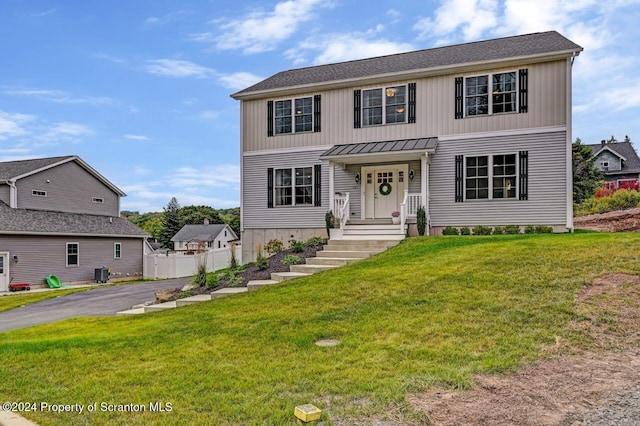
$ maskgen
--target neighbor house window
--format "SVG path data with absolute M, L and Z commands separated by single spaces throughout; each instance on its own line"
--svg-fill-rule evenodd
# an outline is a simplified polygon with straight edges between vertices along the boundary
M 465 157 L 465 176 L 464 180 L 465 190 L 465 199 L 469 200 L 480 199 L 515 199 L 517 194 L 516 190 L 517 174 L 517 154 L 509 154 L 505 155 L 481 156 Z
M 609 161 L 602 161 L 601 164 L 603 168 L 608 168 L 609 166 Z
M 79 266 L 79 243 L 66 243 L 66 266 Z
M 32 190 L 32 196 L 42 197 L 46 197 L 47 196 L 47 192 L 46 191 L 38 190 Z
M 121 258 L 122 250 L 121 243 L 117 242 L 115 243 L 114 244 L 114 259 L 119 259 Z
M 364 126 L 398 123 L 406 123 L 406 117 L 407 102 L 406 95 L 406 86 L 394 86 L 392 87 L 371 89 L 362 91 L 362 116 Z
M 92 200 L 93 203 L 104 203 L 104 199 L 99 197 L 93 197 Z
M 313 167 L 302 167 L 304 168 L 282 169 L 275 169 L 275 205 L 279 206 L 298 205 L 313 205 Z
M 303 98 L 275 101 L 275 113 L 274 117 L 275 123 L 275 133 L 278 134 L 309 132 L 313 130 L 313 97 L 306 97 Z
M 516 72 L 510 72 L 468 77 L 465 80 L 465 110 L 467 116 L 495 114 L 517 111 L 517 83 Z

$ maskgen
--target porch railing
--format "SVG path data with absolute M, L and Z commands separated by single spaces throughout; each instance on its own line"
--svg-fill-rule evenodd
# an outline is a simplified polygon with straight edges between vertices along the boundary
M 404 198 L 401 207 L 400 213 L 401 221 L 401 226 L 403 230 L 405 225 L 408 217 L 416 217 L 419 206 L 422 205 L 422 198 L 421 194 L 412 193 L 410 194 L 406 189 L 404 193 Z
M 350 196 L 348 191 L 344 195 L 340 194 L 336 194 L 334 198 L 334 211 L 335 216 L 339 221 L 340 229 L 344 228 L 350 216 Z

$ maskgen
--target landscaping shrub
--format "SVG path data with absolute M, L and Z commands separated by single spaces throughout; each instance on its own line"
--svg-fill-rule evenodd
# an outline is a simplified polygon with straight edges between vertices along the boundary
M 460 228 L 460 235 L 471 235 L 471 231 L 469 227 L 464 227 Z
M 444 228 L 442 232 L 442 235 L 459 235 L 459 232 L 457 228 L 449 226 L 448 226 Z
M 472 229 L 473 235 L 491 235 L 492 230 L 491 227 L 481 226 L 476 226 Z
M 605 213 L 607 212 L 619 210 L 624 210 L 637 207 L 640 207 L 640 191 L 628 189 L 619 189 L 608 196 L 596 197 L 592 197 L 584 201 L 581 205 L 577 205 L 575 209 L 576 215 L 580 216 L 584 215 Z
M 425 210 L 423 206 L 419 206 L 417 210 L 417 226 L 418 234 L 421 236 L 425 235 L 426 229 L 426 214 Z
M 304 246 L 307 247 L 319 247 L 325 244 L 326 240 L 324 238 L 320 237 L 312 237 L 310 238 L 304 242 Z
M 327 234 L 327 236 L 330 236 L 330 229 L 334 228 L 335 221 L 335 217 L 332 211 L 330 209 L 325 215 L 325 223 Z
M 286 255 L 281 262 L 284 265 L 295 265 L 299 264 L 303 261 L 302 260 L 299 256 L 295 255 Z
M 206 282 L 206 288 L 211 289 L 219 286 L 220 285 L 218 277 L 218 274 L 212 273 L 207 275 Z
M 500 226 L 497 226 L 493 228 L 492 234 L 495 235 L 501 235 L 505 233 L 505 232 L 504 228 Z
M 531 234 L 535 233 L 535 226 L 531 225 L 527 225 L 525 228 L 524 233 L 527 234 Z
M 231 256 L 230 263 L 230 269 L 236 269 L 238 266 L 237 260 L 235 255 L 236 251 L 236 243 L 231 241 L 230 246 L 230 252 Z
M 549 226 L 545 226 L 539 225 L 535 227 L 535 232 L 539 234 L 552 233 L 553 231 L 553 227 Z
M 256 260 L 256 266 L 257 266 L 259 270 L 264 270 L 268 268 L 269 266 L 269 260 L 260 252 L 257 257 Z
M 301 241 L 293 240 L 291 240 L 289 241 L 291 250 L 295 253 L 300 253 L 304 251 L 304 243 Z
M 505 226 L 504 230 L 506 234 L 519 234 L 521 233 L 520 226 L 518 225 L 509 225 Z
M 282 241 L 277 239 L 273 239 L 271 240 L 265 244 L 264 249 L 268 254 L 275 254 L 280 252 L 284 250 L 285 249 L 284 245 Z

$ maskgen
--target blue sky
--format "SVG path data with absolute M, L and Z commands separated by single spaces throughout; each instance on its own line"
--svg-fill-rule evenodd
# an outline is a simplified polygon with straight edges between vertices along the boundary
M 337 0 L 244 1 L 240 2 L 152 0 L 94 2 L 83 0 L 1 0 L 0 19 L 0 161 L 77 154 L 129 195 L 122 200 L 122 210 L 160 211 L 174 195 L 182 205 L 208 205 L 218 209 L 239 206 L 239 105 L 229 95 L 277 72 L 293 68 L 547 30 L 556 30 L 585 48 L 574 64 L 573 135 L 591 144 L 614 135 L 621 140 L 628 134 L 640 149 L 640 0 L 475 0 L 379 2 Z

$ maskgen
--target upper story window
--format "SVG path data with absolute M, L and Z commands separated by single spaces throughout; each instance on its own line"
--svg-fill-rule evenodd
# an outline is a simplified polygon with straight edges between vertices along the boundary
M 38 190 L 32 190 L 32 196 L 43 197 L 47 197 L 47 193 L 46 191 Z
M 406 122 L 407 99 L 406 94 L 406 86 L 393 86 L 393 87 L 370 89 L 362 91 L 363 105 L 362 111 L 363 117 L 363 125 L 365 126 Z
M 320 121 L 321 95 L 314 95 L 316 96 L 281 100 L 267 102 L 267 124 L 268 122 L 267 135 L 270 136 L 296 133 L 315 132 L 320 132 Z
M 464 117 L 488 115 L 507 113 L 526 113 L 528 109 L 528 69 L 521 69 L 517 71 L 489 74 L 466 77 L 459 77 L 455 79 L 455 118 L 459 119 Z

